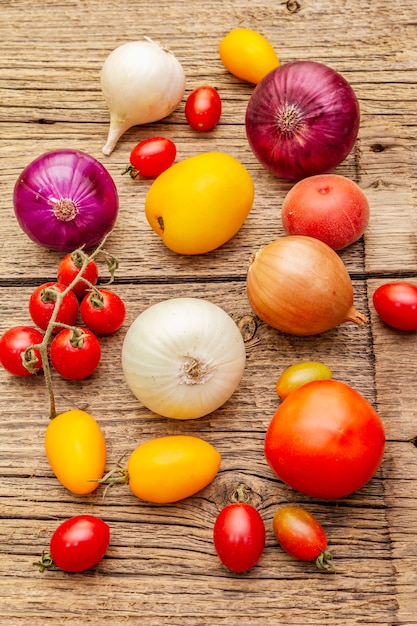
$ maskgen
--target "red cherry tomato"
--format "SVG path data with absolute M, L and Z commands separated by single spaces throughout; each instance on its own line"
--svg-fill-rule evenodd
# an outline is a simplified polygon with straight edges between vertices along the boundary
M 90 376 L 96 369 L 100 361 L 101 355 L 101 347 L 98 339 L 89 329 L 79 328 L 73 328 L 71 329 L 63 329 L 55 336 L 50 346 L 50 357 L 52 365 L 61 376 L 70 380 L 82 380 Z
M 413 331 L 417 330 L 417 285 L 408 282 L 398 281 L 399 282 L 387 283 L 377 288 L 373 295 L 373 302 L 376 312 L 383 321 L 390 326 L 396 329 L 404 331 Z
M 243 502 L 235 502 L 226 506 L 219 514 L 215 522 L 213 537 L 215 549 L 220 559 L 224 565 L 234 572 L 244 572 L 250 569 L 259 561 L 265 546 L 266 534 L 264 522 L 259 512 L 250 504 Z
M 61 261 L 58 267 L 57 276 L 58 282 L 67 286 L 71 284 L 71 283 L 80 272 L 83 257 L 76 251 L 65 256 Z M 94 260 L 90 260 L 81 276 L 94 286 L 97 282 L 99 273 L 97 265 Z M 83 297 L 91 287 L 82 280 L 81 280 L 75 284 L 72 290 L 77 297 Z
M 316 518 L 306 510 L 300 507 L 293 505 L 289 505 L 281 508 L 275 513 L 273 520 L 273 531 L 278 542 L 284 550 L 292 556 L 300 560 L 311 561 L 315 561 L 318 568 L 322 570 L 328 570 L 333 569 L 332 554 L 327 550 L 328 542 L 326 534 L 323 528 Z
M 37 563 L 41 570 L 55 566 L 67 572 L 81 572 L 91 568 L 101 561 L 107 551 L 110 541 L 110 529 L 107 523 L 97 517 L 90 515 L 80 515 L 71 518 L 62 523 L 54 532 L 50 541 L 50 554 L 43 555 L 41 562 Z
M 54 310 L 56 302 L 56 291 L 65 292 L 66 286 L 57 282 L 49 282 L 41 285 L 35 289 L 30 298 L 29 303 L 29 313 L 34 323 L 42 329 L 46 330 Z M 69 325 L 74 325 L 78 314 L 78 301 L 76 295 L 70 290 L 63 299 L 55 321 Z M 58 332 L 60 327 L 56 326 L 53 332 Z
M 331 380 L 314 380 L 291 392 L 278 408 L 268 428 L 265 440 L 265 456 L 268 463 L 282 481 L 306 495 L 325 499 L 340 498 L 356 491 L 371 479 L 382 461 L 385 444 L 384 427 L 377 413 L 367 400 L 351 387 L 339 381 Z
M 116 293 L 106 289 L 97 289 L 86 296 L 82 301 L 80 307 L 80 315 L 86 325 L 95 333 L 104 335 L 114 333 L 120 328 L 124 321 L 126 313 L 124 302 Z
M 171 166 L 174 162 L 176 157 L 176 146 L 170 139 L 162 137 L 152 137 L 142 141 L 135 146 L 131 152 L 130 157 L 130 164 L 122 174 L 129 172 L 132 178 L 139 176 L 147 177 L 151 178 L 156 177 Z
M 222 106 L 221 99 L 216 89 L 210 86 L 201 86 L 193 91 L 188 97 L 185 106 L 185 115 L 188 123 L 194 130 L 201 131 L 208 131 L 214 128 L 217 124 L 221 116 Z
M 38 349 L 31 350 L 26 353 L 26 362 L 30 363 L 30 370 L 25 367 L 22 360 L 23 355 L 27 349 L 33 345 L 42 343 L 43 339 L 42 333 L 38 330 L 32 327 L 26 326 L 17 326 L 11 328 L 4 333 L 0 340 L 0 362 L 4 369 L 16 376 L 26 377 L 36 373 L 42 369 L 41 355 Z

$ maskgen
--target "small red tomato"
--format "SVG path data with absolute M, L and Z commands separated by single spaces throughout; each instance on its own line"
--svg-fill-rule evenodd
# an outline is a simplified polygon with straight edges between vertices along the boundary
M 289 191 L 283 202 L 281 216 L 284 229 L 288 235 L 302 235 L 314 237 L 322 241 L 335 250 L 344 248 L 358 240 L 364 232 L 368 224 L 370 215 L 369 203 L 362 189 L 349 178 L 334 174 L 322 174 L 305 178 L 296 183 Z
M 30 298 L 29 303 L 29 313 L 34 323 L 42 329 L 46 330 L 54 310 L 56 304 L 57 292 L 65 292 L 66 286 L 58 282 L 49 282 L 41 285 L 35 289 Z M 63 298 L 56 319 L 57 322 L 69 325 L 73 325 L 77 319 L 78 311 L 78 301 L 76 295 L 70 290 Z M 58 332 L 60 327 L 56 326 L 53 332 Z
M 64 521 L 54 532 L 50 541 L 50 554 L 43 555 L 41 562 L 35 564 L 40 566 L 41 571 L 54 566 L 68 572 L 81 572 L 91 568 L 101 561 L 107 551 L 110 541 L 110 529 L 107 523 L 97 517 L 90 515 L 79 515 Z
M 266 535 L 264 522 L 259 512 L 250 504 L 243 502 L 233 502 L 225 507 L 219 514 L 215 522 L 213 537 L 215 549 L 222 563 L 231 570 L 235 572 L 245 572 L 254 566 L 259 560 L 265 547 Z
M 376 312 L 383 321 L 390 326 L 396 329 L 404 331 L 413 331 L 417 330 L 417 285 L 408 282 L 398 281 L 399 282 L 387 283 L 377 288 L 373 295 L 373 302 Z
M 176 146 L 170 139 L 162 137 L 152 137 L 142 141 L 135 146 L 131 152 L 130 157 L 130 165 L 126 167 L 122 174 L 129 172 L 132 178 L 136 178 L 138 175 L 151 178 L 156 177 L 171 166 L 174 162 L 176 157 Z
M 38 349 L 28 350 L 32 345 L 43 343 L 43 334 L 38 330 L 32 327 L 24 326 L 17 326 L 11 328 L 4 333 L 0 340 L 0 363 L 8 372 L 16 376 L 26 377 L 36 373 L 42 369 L 41 355 Z M 29 366 L 29 370 L 23 363 L 23 356 L 26 351 L 25 361 Z
M 124 322 L 126 311 L 123 300 L 115 293 L 106 289 L 96 289 L 85 297 L 82 301 L 80 307 L 80 315 L 86 325 L 95 333 L 105 335 L 116 332 Z
M 76 251 L 65 256 L 61 261 L 58 267 L 57 276 L 58 282 L 67 286 L 71 284 L 75 277 L 79 275 L 83 261 L 83 255 Z M 90 260 L 87 264 L 82 274 L 82 278 L 92 285 L 97 283 L 99 273 L 97 265 L 94 260 Z M 77 297 L 82 297 L 86 294 L 90 287 L 84 280 L 80 280 L 73 286 L 72 290 Z
M 101 349 L 99 341 L 95 335 L 88 329 L 80 328 L 62 329 L 54 338 L 50 346 L 50 358 L 53 366 L 60 375 L 70 380 L 83 380 L 92 374 L 96 369 L 100 361 L 101 355 Z
M 210 86 L 201 86 L 193 91 L 188 97 L 185 106 L 185 115 L 188 123 L 194 130 L 201 131 L 208 131 L 214 128 L 217 124 L 221 116 L 222 108 L 222 104 L 221 99 L 216 89 Z
M 300 507 L 293 505 L 289 505 L 281 508 L 275 513 L 273 520 L 273 531 L 278 542 L 285 551 L 292 556 L 298 559 L 308 561 L 315 561 L 317 567 L 321 570 L 328 570 L 333 569 L 332 555 L 327 549 L 328 543 L 326 534 L 323 528 L 316 518 L 306 510 Z

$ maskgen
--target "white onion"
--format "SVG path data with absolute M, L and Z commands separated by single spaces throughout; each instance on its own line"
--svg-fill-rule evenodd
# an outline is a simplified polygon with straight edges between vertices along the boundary
M 208 301 L 196 298 L 174 298 L 157 303 L 143 311 L 133 322 L 126 333 L 122 350 L 122 365 L 125 378 L 131 390 L 144 406 L 161 416 L 178 419 L 193 419 L 209 414 L 224 404 L 231 396 L 239 384 L 245 367 L 246 353 L 243 338 L 235 322 L 222 308 Z
M 185 73 L 179 61 L 171 52 L 149 38 L 142 41 L 129 42 L 118 47 L 105 60 L 101 74 L 101 89 L 110 111 L 110 126 L 107 141 L 102 150 L 105 155 L 109 155 L 124 132 L 133 126 L 155 122 L 169 115 L 180 103 L 185 91 Z

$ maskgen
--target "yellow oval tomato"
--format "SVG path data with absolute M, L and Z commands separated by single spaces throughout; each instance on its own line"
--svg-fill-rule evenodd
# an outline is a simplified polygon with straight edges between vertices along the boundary
M 98 487 L 99 483 L 91 481 L 102 478 L 105 469 L 106 459 L 106 446 L 103 434 L 96 420 L 89 414 L 81 410 L 70 410 L 58 415 L 50 421 L 45 434 L 45 447 L 48 460 L 57 479 L 70 491 L 76 494 L 81 495 L 90 493 Z
M 265 37 L 256 31 L 246 28 L 236 28 L 229 32 L 221 41 L 219 45 L 219 51 L 220 57 L 224 65 L 229 72 L 239 78 L 251 83 L 258 84 L 264 76 L 280 64 L 278 57 L 273 47 Z
M 279 397 L 283 400 L 291 393 L 306 383 L 316 380 L 328 380 L 332 378 L 332 373 L 329 367 L 322 363 L 317 361 L 306 361 L 290 365 L 281 375 L 276 384 L 276 390 Z
M 223 152 L 205 152 L 188 158 L 175 164 L 163 172 L 152 184 L 148 192 L 145 203 L 145 213 L 150 226 L 162 239 L 168 248 L 180 254 L 193 255 L 209 252 L 224 244 L 238 232 L 250 212 L 254 198 L 254 184 L 249 172 L 237 159 Z
M 221 459 L 219 452 L 209 443 L 197 437 L 184 435 L 176 435 L 152 439 L 140 445 L 129 457 L 127 468 L 129 485 L 132 492 L 138 497 L 146 501 L 156 503 L 172 503 L 188 497 L 196 493 L 208 485 L 213 479 L 219 470 Z

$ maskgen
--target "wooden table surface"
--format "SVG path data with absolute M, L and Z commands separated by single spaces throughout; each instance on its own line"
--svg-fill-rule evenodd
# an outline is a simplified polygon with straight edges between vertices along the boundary
M 179 0 L 129 3 L 115 0 L 0 0 L 0 199 L 1 221 L 0 288 L 0 331 L 29 320 L 27 300 L 35 286 L 54 278 L 61 254 L 40 249 L 22 233 L 13 215 L 12 186 L 25 165 L 45 151 L 68 147 L 84 150 L 99 159 L 114 177 L 120 197 L 120 216 L 106 248 L 120 261 L 114 288 L 127 303 L 126 323 L 116 335 L 103 339 L 103 359 L 96 373 L 84 382 L 53 381 L 59 411 L 85 405 L 102 427 L 108 446 L 108 468 L 144 440 L 164 434 L 192 433 L 214 443 L 222 455 L 222 468 L 212 484 L 195 496 L 169 507 L 144 503 L 125 490 L 111 489 L 103 500 L 100 489 L 89 496 L 76 497 L 59 484 L 46 461 L 43 440 L 48 420 L 48 403 L 43 378 L 18 379 L 0 371 L 0 623 L 10 625 L 140 624 L 144 626 L 350 625 L 417 625 L 417 419 L 416 334 L 390 330 L 376 317 L 371 297 L 378 284 L 401 278 L 416 282 L 416 193 L 417 11 L 414 0 L 364 2 L 360 0 L 304 0 L 276 2 L 261 0 Z M 121 342 L 130 323 L 148 305 L 176 295 L 206 298 L 223 307 L 236 320 L 252 313 L 245 294 L 245 278 L 249 257 L 258 247 L 283 235 L 279 207 L 291 185 L 261 168 L 247 145 L 244 127 L 245 108 L 253 87 L 230 75 L 219 61 L 218 42 L 228 31 L 239 25 L 261 31 L 273 44 L 282 62 L 308 58 L 326 63 L 344 75 L 359 97 L 362 118 L 357 145 L 336 171 L 355 180 L 365 192 L 371 205 L 371 220 L 363 239 L 339 253 L 353 278 L 356 307 L 371 318 L 365 329 L 347 323 L 319 336 L 303 338 L 282 334 L 259 322 L 255 337 L 247 343 L 247 366 L 239 388 L 228 403 L 208 417 L 181 423 L 152 415 L 130 394 L 120 369 Z M 263 457 L 264 434 L 278 403 L 274 384 L 284 368 L 298 360 L 322 360 L 332 369 L 334 377 L 356 387 L 377 409 L 386 427 L 387 443 L 384 460 L 375 477 L 356 494 L 338 501 L 316 501 L 286 487 L 272 474 Z M 150 181 L 121 177 L 131 149 L 140 139 L 161 133 L 177 142 L 177 161 L 205 150 L 224 150 L 239 159 L 252 174 L 256 187 L 253 211 L 236 237 L 217 251 L 198 257 L 183 257 L 170 252 L 148 226 L 142 209 Z M 167 44 L 182 63 L 188 78 L 184 100 L 170 117 L 147 127 L 135 127 L 125 134 L 110 158 L 102 154 L 109 117 L 100 89 L 99 73 L 106 57 L 117 45 L 146 35 Z M 267 547 L 258 565 L 245 574 L 232 574 L 217 560 L 212 541 L 213 522 L 238 483 L 245 483 L 267 526 Z M 40 573 L 33 565 L 61 521 L 83 512 L 98 515 L 111 526 L 111 543 L 106 556 L 96 568 L 78 575 L 55 571 Z M 297 502 L 316 514 L 326 529 L 336 565 L 335 575 L 321 575 L 312 564 L 294 560 L 279 549 L 272 532 L 271 519 L 279 505 Z M 217 87 L 224 103 L 221 121 L 214 131 L 200 135 L 186 126 L 184 112 L 185 97 L 202 83 Z

